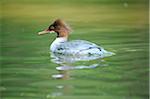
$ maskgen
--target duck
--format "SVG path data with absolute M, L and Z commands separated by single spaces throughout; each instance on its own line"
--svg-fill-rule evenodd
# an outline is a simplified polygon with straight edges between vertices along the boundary
M 95 56 L 101 58 L 108 56 L 114 55 L 114 53 L 112 52 L 106 51 L 103 47 L 99 46 L 94 43 L 84 40 L 72 40 L 70 41 L 68 40 L 70 32 L 72 31 L 70 27 L 66 22 L 61 19 L 57 19 L 51 24 L 50 25 L 50 26 L 44 30 L 40 32 L 38 32 L 38 35 L 42 35 L 47 34 L 56 33 L 57 35 L 55 39 L 50 46 L 50 50 L 51 52 L 56 54 L 59 55 L 63 55 L 80 56 Z

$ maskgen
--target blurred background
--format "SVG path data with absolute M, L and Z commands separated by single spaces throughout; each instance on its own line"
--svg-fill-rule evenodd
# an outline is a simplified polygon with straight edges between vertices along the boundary
M 149 99 L 149 81 L 148 83 L 149 78 L 148 49 L 148 42 L 149 40 L 148 35 L 149 31 L 148 14 L 149 10 L 148 6 L 149 2 L 148 0 L 1 0 L 1 8 L 0 12 L 1 26 L 1 34 L 0 38 L 1 46 L 1 81 L 0 94 L 2 99 L 84 99 L 134 99 Z M 38 32 L 46 28 L 57 18 L 60 18 L 64 20 L 72 27 L 73 31 L 70 36 L 70 40 L 79 39 L 87 40 L 102 46 L 108 50 L 116 53 L 116 55 L 108 58 L 104 58 L 103 61 L 105 61 L 104 65 L 94 69 L 72 70 L 68 73 L 72 76 L 68 79 L 55 79 L 50 76 L 59 72 L 55 68 L 60 65 L 50 62 L 49 46 L 55 38 L 55 34 L 40 36 L 37 35 Z M 89 62 L 85 64 L 97 63 L 100 60 Z M 78 64 L 84 64 L 81 62 Z

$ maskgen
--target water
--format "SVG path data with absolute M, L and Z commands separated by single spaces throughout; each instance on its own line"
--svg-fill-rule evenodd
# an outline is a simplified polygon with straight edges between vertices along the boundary
M 13 1 L 9 0 L 6 1 L 2 0 L 1 35 L 1 85 L 0 90 L 2 99 L 148 99 L 149 78 L 148 57 L 148 3 L 146 0 L 140 1 L 129 0 L 125 1 L 121 0 L 102 1 L 98 0 L 82 0 L 84 1 L 77 0 L 63 1 L 35 0 L 26 1 L 14 0 Z M 38 36 L 36 33 L 46 28 L 56 17 L 63 18 L 70 24 L 73 29 L 69 39 L 72 40 L 80 39 L 90 41 L 105 48 L 107 50 L 116 53 L 113 56 L 100 59 L 85 61 L 81 61 L 70 63 L 63 63 L 50 57 L 49 48 L 51 42 L 55 39 L 56 35 L 54 34 L 50 35 Z

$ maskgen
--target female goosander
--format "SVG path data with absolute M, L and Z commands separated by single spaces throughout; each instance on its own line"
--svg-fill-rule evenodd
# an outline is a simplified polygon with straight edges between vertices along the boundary
M 49 29 L 47 29 L 43 31 L 38 33 L 40 35 L 41 35 L 49 33 L 57 33 L 57 37 L 56 38 L 53 42 L 50 47 L 51 52 L 56 53 L 63 55 L 74 55 L 72 56 L 76 55 L 78 56 L 83 55 L 81 56 L 86 55 L 91 55 L 89 56 L 94 55 L 99 56 L 101 58 L 106 56 L 110 56 L 114 54 L 115 53 L 109 52 L 105 50 L 101 47 L 95 44 L 88 41 L 82 40 L 76 40 L 68 41 L 69 32 L 71 31 L 70 27 L 63 21 L 60 19 L 58 19 L 52 23 L 48 28 Z

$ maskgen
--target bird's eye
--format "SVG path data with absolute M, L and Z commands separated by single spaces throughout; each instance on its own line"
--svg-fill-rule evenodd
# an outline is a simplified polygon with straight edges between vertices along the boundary
M 51 29 L 54 29 L 54 26 L 51 26 Z
M 52 30 L 54 29 L 54 26 L 50 26 L 49 29 Z

